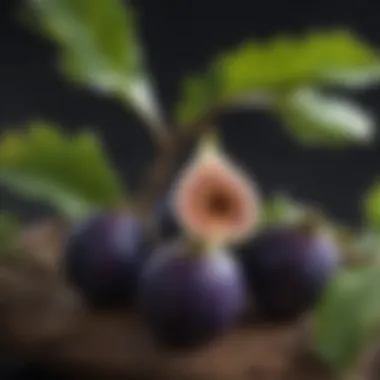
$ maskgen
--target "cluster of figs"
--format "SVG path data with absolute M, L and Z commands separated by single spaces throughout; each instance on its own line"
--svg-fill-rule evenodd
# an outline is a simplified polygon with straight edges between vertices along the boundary
M 308 224 L 274 226 L 260 230 L 260 197 L 255 183 L 217 144 L 205 139 L 177 178 L 168 197 L 159 208 L 159 220 L 165 240 L 156 248 L 147 242 L 142 223 L 132 211 L 112 211 L 96 214 L 73 228 L 66 242 L 64 257 L 64 268 L 68 279 L 91 306 L 114 307 L 137 305 L 146 324 L 158 344 L 172 348 L 186 348 L 198 346 L 218 337 L 236 325 L 249 310 L 265 320 L 287 321 L 298 318 L 314 307 L 325 286 L 340 266 L 340 252 L 334 241 L 315 226 Z

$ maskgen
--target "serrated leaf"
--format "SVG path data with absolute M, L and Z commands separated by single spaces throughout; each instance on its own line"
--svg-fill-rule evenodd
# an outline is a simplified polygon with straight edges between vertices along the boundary
M 229 94 L 244 90 L 249 91 L 253 88 L 267 88 L 272 86 L 276 89 L 280 87 L 286 88 L 299 86 L 303 83 L 317 82 L 321 80 L 329 73 L 339 70 L 354 70 L 359 73 L 380 66 L 379 53 L 367 46 L 347 30 L 331 30 L 329 31 L 311 32 L 299 37 L 293 37 L 279 36 L 266 43 L 246 43 L 239 49 L 221 59 L 220 63 L 225 73 L 225 93 Z
M 364 212 L 364 216 L 368 225 L 373 228 L 380 231 L 380 180 L 377 180 L 369 190 L 364 199 L 363 206 Z
M 7 131 L 0 141 L 0 183 L 28 198 L 49 202 L 65 215 L 71 218 L 79 217 L 92 211 L 117 204 L 123 197 L 122 187 L 118 178 L 107 158 L 100 143 L 92 133 L 86 131 L 73 136 L 64 135 L 56 126 L 40 122 L 31 123 L 29 130 L 23 131 Z
M 7 212 L 1 212 L 0 215 L 0 254 L 8 254 L 13 249 L 13 245 L 15 241 L 15 239 L 19 232 L 19 224 L 17 218 L 11 214 Z
M 347 30 L 329 30 L 317 32 L 311 32 L 299 37 L 293 37 L 280 35 L 266 42 L 250 41 L 243 44 L 235 50 L 221 55 L 213 62 L 209 70 L 202 76 L 198 77 L 197 82 L 198 92 L 193 92 L 190 84 L 185 85 L 183 99 L 179 102 L 176 114 L 178 123 L 190 123 L 199 117 L 199 113 L 205 113 L 216 102 L 229 104 L 242 95 L 253 94 L 281 93 L 297 87 L 328 83 L 347 85 L 361 77 L 361 85 L 380 79 L 379 71 L 380 67 L 380 56 L 378 52 L 360 40 Z M 199 98 L 207 98 L 201 107 L 196 107 L 190 112 L 193 104 L 197 104 Z M 208 83 L 210 76 L 214 77 L 212 84 Z M 211 93 L 213 96 L 204 96 Z
M 325 95 L 312 88 L 301 88 L 290 93 L 283 98 L 279 104 L 278 113 L 290 133 L 298 142 L 307 146 L 344 146 L 348 144 L 368 144 L 372 142 L 376 132 L 374 118 L 354 103 L 348 101 L 337 97 Z
M 313 343 L 313 347 L 316 353 L 328 363 L 333 368 L 338 371 L 344 371 L 353 366 L 361 353 L 366 347 L 380 332 L 380 269 L 371 267 L 342 272 L 333 281 L 327 289 L 316 310 L 315 317 L 315 333 Z
M 158 125 L 161 125 L 161 112 L 154 94 L 150 76 L 146 69 L 141 44 L 137 34 L 136 18 L 132 8 L 124 5 L 121 0 L 58 0 L 29 0 L 28 12 L 31 20 L 39 22 L 31 26 L 52 39 L 61 49 L 61 68 L 68 78 L 80 83 L 121 99 L 136 109 L 142 117 L 150 120 Z

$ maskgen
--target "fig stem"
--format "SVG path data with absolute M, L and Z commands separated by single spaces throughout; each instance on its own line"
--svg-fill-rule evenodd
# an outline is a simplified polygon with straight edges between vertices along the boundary
M 312 235 L 317 232 L 322 228 L 326 227 L 326 221 L 322 213 L 318 211 L 315 209 L 307 209 L 303 218 L 302 218 L 300 223 L 298 227 L 303 233 L 310 235 Z
M 211 127 L 211 123 L 217 114 L 221 111 L 221 107 L 214 107 L 209 112 L 190 124 L 181 126 L 172 129 L 171 134 L 158 146 L 158 150 L 156 158 L 148 169 L 143 179 L 137 202 L 137 208 L 146 226 L 148 232 L 154 240 L 158 238 L 158 229 L 157 222 L 154 211 L 156 202 L 169 183 L 173 173 L 176 169 L 177 165 L 182 153 L 191 147 L 191 146 L 203 133 Z

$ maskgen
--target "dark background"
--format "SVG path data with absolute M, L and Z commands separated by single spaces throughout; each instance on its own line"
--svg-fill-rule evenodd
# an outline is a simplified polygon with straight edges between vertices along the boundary
M 269 0 L 258 2 L 243 0 L 148 0 L 135 2 L 141 17 L 142 33 L 146 43 L 150 66 L 157 80 L 160 95 L 167 111 L 173 106 L 178 92 L 178 83 L 182 75 L 202 68 L 219 50 L 232 47 L 248 37 L 268 37 L 280 32 L 303 32 L 312 27 L 347 26 L 380 48 L 380 2 L 376 0 L 330 0 L 297 2 Z M 35 117 L 56 121 L 71 130 L 84 125 L 91 125 L 97 129 L 103 138 L 117 167 L 125 178 L 127 184 L 134 188 L 141 172 L 152 156 L 152 146 L 138 119 L 121 105 L 114 101 L 75 87 L 63 81 L 55 67 L 56 53 L 54 46 L 29 32 L 15 19 L 14 10 L 20 1 L 0 0 L 0 129 L 22 124 Z M 259 180 L 265 191 L 286 190 L 298 197 L 315 201 L 323 205 L 339 218 L 355 221 L 359 214 L 359 197 L 380 171 L 380 143 L 370 149 L 353 148 L 342 151 L 306 150 L 293 143 L 278 123 L 266 114 L 249 112 L 234 112 L 224 117 L 222 122 L 226 144 Z M 352 95 L 377 113 L 380 123 L 380 89 Z M 10 200 L 2 193 L 2 205 Z

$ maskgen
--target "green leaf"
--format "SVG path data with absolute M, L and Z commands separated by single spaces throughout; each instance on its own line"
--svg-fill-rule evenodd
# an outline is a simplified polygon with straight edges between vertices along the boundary
M 118 177 L 109 163 L 100 143 L 92 133 L 86 131 L 70 137 L 65 135 L 55 126 L 40 122 L 34 122 L 27 131 L 9 131 L 0 139 L 0 183 L 28 198 L 49 202 L 65 215 L 71 218 L 76 218 L 93 211 L 106 207 L 111 207 L 117 204 L 123 197 L 122 188 Z
M 348 31 L 339 29 L 314 32 L 310 32 L 302 36 L 294 37 L 280 35 L 266 42 L 250 41 L 246 42 L 236 49 L 218 56 L 204 75 L 198 76 L 196 81 L 185 81 L 184 94 L 176 109 L 176 121 L 183 124 L 192 122 L 216 104 L 229 104 L 244 95 L 253 94 L 276 95 L 298 87 L 327 84 L 340 84 L 344 86 L 367 85 L 380 79 L 380 57 L 379 53 Z M 198 99 L 203 98 L 203 105 Z M 198 87 L 195 92 L 193 86 Z M 270 102 L 263 103 L 270 106 Z M 210 84 L 210 77 L 213 79 Z
M 380 332 L 380 269 L 375 267 L 358 269 L 350 271 L 344 271 L 334 279 L 326 291 L 315 313 L 315 332 L 313 346 L 316 353 L 328 363 L 334 369 L 338 371 L 344 371 L 354 364 L 363 350 Z
M 183 125 L 190 121 L 194 121 L 198 118 L 201 117 L 218 104 L 219 89 L 218 85 L 219 85 L 217 76 L 214 71 L 204 78 L 200 75 L 194 75 L 185 79 L 183 87 L 183 101 L 180 103 L 175 111 L 176 113 L 175 119 L 179 125 Z
M 16 236 L 18 235 L 20 226 L 16 217 L 11 214 L 7 212 L 2 212 L 0 215 L 0 254 L 9 254 L 14 247 L 13 245 L 15 241 Z
M 289 93 L 284 97 L 278 105 L 278 113 L 290 133 L 298 142 L 307 146 L 329 146 L 336 147 L 354 143 L 359 144 L 368 144 L 372 142 L 376 131 L 374 119 L 371 115 L 363 110 L 357 105 L 346 100 L 332 96 L 324 95 L 312 88 L 301 88 Z
M 369 226 L 375 229 L 380 230 L 380 179 L 378 179 L 369 190 L 367 194 L 365 195 L 363 204 L 365 220 Z
M 286 88 L 299 86 L 305 83 L 322 81 L 327 74 L 342 70 L 354 70 L 358 73 L 366 72 L 371 69 L 380 67 L 380 57 L 378 52 L 367 46 L 347 30 L 333 30 L 331 31 L 311 32 L 297 38 L 281 36 L 276 37 L 266 43 L 247 43 L 233 53 L 222 58 L 220 62 L 225 73 L 224 90 L 225 94 L 232 94 L 244 90 L 249 91 L 253 88 L 257 89 L 276 88 L 281 87 Z
M 323 76 L 323 81 L 327 81 L 325 82 L 332 85 L 338 85 L 341 87 L 349 89 L 365 89 L 373 86 L 378 84 L 380 80 L 380 67 L 373 67 L 366 70 L 361 71 L 353 70 L 341 70 L 334 72 L 333 71 L 328 73 Z
M 151 81 L 145 66 L 143 54 L 137 32 L 135 15 L 130 6 L 124 6 L 121 0 L 57 0 L 29 0 L 28 9 L 29 19 L 39 23 L 30 25 L 52 39 L 61 49 L 61 67 L 66 76 L 78 83 L 83 84 L 119 98 L 136 109 L 142 117 L 146 118 L 155 123 L 161 124 L 161 114 L 153 92 Z
M 265 228 L 272 225 L 279 224 L 291 224 L 296 223 L 303 219 L 306 215 L 306 206 L 300 202 L 296 201 L 292 198 L 283 193 L 279 193 L 272 196 L 265 202 L 264 206 L 262 222 L 262 227 Z
M 358 258 L 372 265 L 376 265 L 380 267 L 380 235 L 379 231 L 372 230 L 368 229 L 361 232 L 351 243 L 353 250 L 355 251 Z

